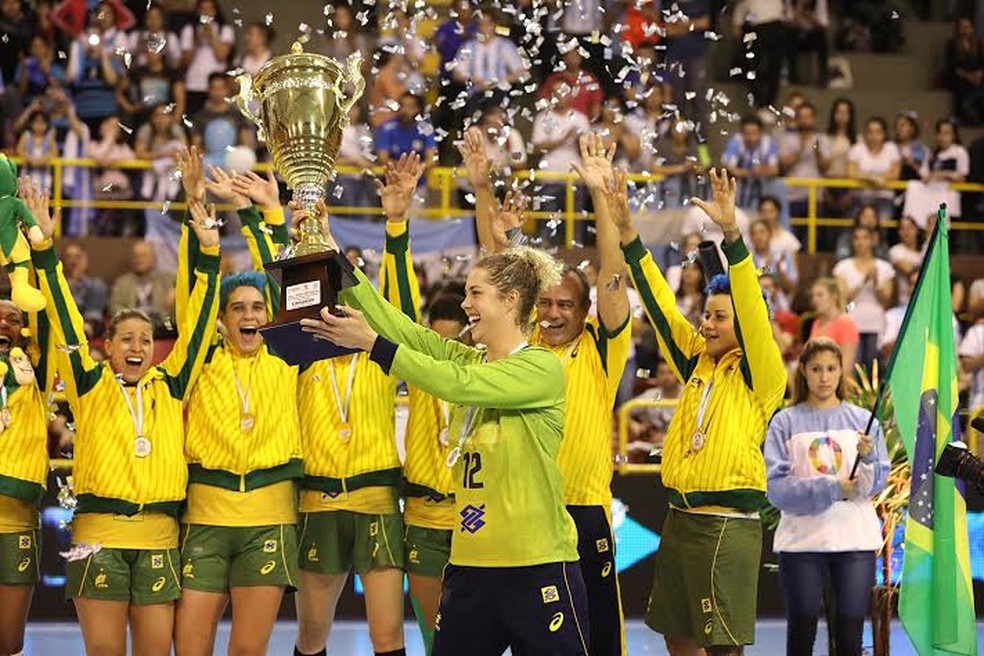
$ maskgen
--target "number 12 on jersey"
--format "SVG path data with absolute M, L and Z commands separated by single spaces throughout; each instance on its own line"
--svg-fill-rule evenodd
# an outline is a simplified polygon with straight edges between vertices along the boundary
M 485 485 L 478 479 L 478 475 L 482 469 L 482 465 L 481 454 L 477 452 L 467 452 L 462 454 L 464 475 L 463 480 L 463 487 L 467 489 L 482 489 Z

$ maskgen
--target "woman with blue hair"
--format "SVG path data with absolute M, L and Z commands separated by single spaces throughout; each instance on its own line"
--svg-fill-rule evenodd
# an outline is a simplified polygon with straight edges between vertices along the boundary
M 231 599 L 233 614 L 229 653 L 264 655 L 285 590 L 297 584 L 297 480 L 302 474 L 299 418 L 297 407 L 297 370 L 269 352 L 258 330 L 271 319 L 270 286 L 263 272 L 246 272 L 225 277 L 221 283 L 219 317 L 223 337 L 209 347 L 205 365 L 189 401 L 185 455 L 189 465 L 189 484 L 181 538 L 182 580 L 183 592 L 177 608 L 175 646 L 177 656 L 212 655 L 217 625 Z M 202 160 L 194 148 L 178 157 L 184 188 L 189 199 L 203 198 L 205 189 Z M 190 292 L 188 272 L 192 263 L 195 237 L 185 227 L 179 252 L 177 307 L 179 320 Z

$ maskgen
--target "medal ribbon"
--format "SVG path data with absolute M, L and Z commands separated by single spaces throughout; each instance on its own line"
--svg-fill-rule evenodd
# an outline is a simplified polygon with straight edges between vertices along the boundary
M 234 362 L 232 368 L 237 394 L 239 398 L 241 407 L 241 416 L 245 416 L 249 414 L 251 401 L 251 388 L 252 384 L 253 368 L 255 364 L 255 359 L 249 365 L 249 385 L 244 389 L 239 378 L 236 367 Z
M 697 426 L 697 430 L 705 434 L 707 433 L 707 427 L 704 421 L 706 412 L 708 408 L 714 385 L 713 377 L 710 382 L 705 387 L 702 394 L 702 397 L 697 410 L 696 422 Z
M 136 386 L 135 394 L 136 398 L 136 410 L 127 392 L 124 384 L 121 379 L 118 379 L 119 388 L 129 411 L 137 437 L 146 437 L 143 435 L 144 417 L 144 413 L 142 393 L 142 387 L 139 381 Z
M 347 424 L 354 382 L 357 361 L 359 354 L 358 352 L 351 357 L 345 394 L 344 399 L 341 395 L 337 380 L 333 359 L 329 361 L 332 389 L 339 415 L 343 424 Z

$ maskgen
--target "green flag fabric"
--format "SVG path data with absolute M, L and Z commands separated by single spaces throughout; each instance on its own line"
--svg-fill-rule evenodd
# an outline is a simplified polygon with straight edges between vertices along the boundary
M 964 490 L 961 482 L 934 474 L 937 458 L 947 443 L 959 439 L 957 363 L 952 324 L 948 231 L 945 208 L 941 206 L 936 226 L 888 368 L 886 383 L 898 426 L 911 467 L 911 488 L 905 532 L 905 545 L 899 609 L 900 619 L 919 656 L 978 655 Z

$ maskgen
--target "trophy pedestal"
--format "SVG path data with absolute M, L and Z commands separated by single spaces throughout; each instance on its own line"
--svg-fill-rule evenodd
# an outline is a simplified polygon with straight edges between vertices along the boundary
M 261 328 L 260 331 L 271 350 L 288 364 L 299 365 L 357 352 L 357 349 L 349 349 L 324 340 L 317 340 L 310 334 L 302 331 L 300 320 L 306 318 L 319 318 L 322 307 L 334 308 L 337 303 L 338 291 L 355 283 L 338 258 L 343 257 L 335 251 L 327 251 L 270 263 L 264 266 L 281 283 L 280 302 L 275 322 Z

